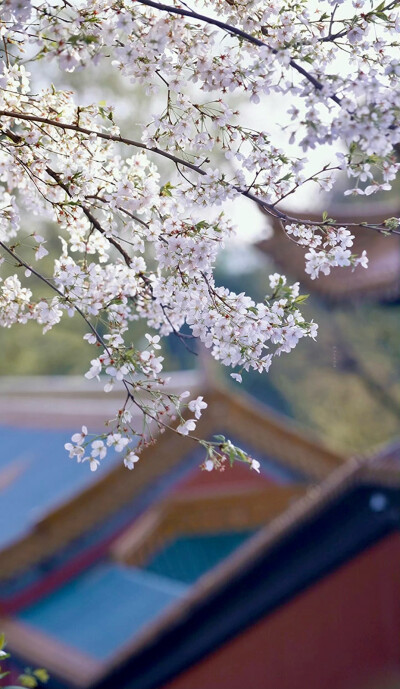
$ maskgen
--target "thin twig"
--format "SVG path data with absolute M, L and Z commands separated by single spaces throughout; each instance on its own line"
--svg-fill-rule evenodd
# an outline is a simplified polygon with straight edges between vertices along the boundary
M 137 0 L 140 4 L 164 11 L 169 13 L 196 19 L 200 21 L 217 27 L 241 38 L 257 46 L 267 48 L 272 54 L 276 55 L 279 51 L 261 40 L 249 34 L 238 28 L 221 21 L 196 12 L 179 8 L 150 0 Z M 293 59 L 290 58 L 289 65 L 310 82 L 318 91 L 322 91 L 324 87 L 322 83 L 313 76 Z M 334 93 L 327 96 L 338 105 L 341 105 L 341 100 Z
M 88 208 L 79 202 L 79 205 L 85 215 L 94 228 L 107 238 L 110 243 L 116 248 L 123 257 L 128 267 L 131 265 L 132 260 L 130 256 L 112 236 L 109 236 L 99 222 Z M 62 182 L 58 173 L 57 173 L 47 166 L 46 171 L 65 192 L 69 198 L 73 197 L 67 185 Z
M 74 308 L 84 320 L 92 332 L 95 336 L 97 341 L 104 347 L 108 354 L 110 353 L 106 344 L 101 336 L 87 318 L 81 309 L 67 296 L 48 279 L 36 270 L 19 256 L 15 252 L 12 248 L 7 246 L 4 242 L 0 241 L 0 246 L 11 256 L 17 261 L 19 265 L 23 266 L 58 294 L 63 300 Z
M 203 176 L 208 174 L 198 166 L 167 152 L 155 147 L 151 148 L 140 142 L 116 135 L 89 129 L 79 126 L 57 121 L 51 119 L 28 114 L 9 111 L 0 110 L 0 117 L 2 116 L 36 122 L 37 121 L 66 130 L 72 130 L 89 136 L 94 134 L 100 138 L 133 146 L 155 153 L 172 161 L 177 165 L 182 165 Z M 390 230 L 383 225 L 377 226 L 361 222 L 355 223 L 341 221 L 341 223 L 321 221 L 321 222 L 304 219 L 300 220 L 281 211 L 273 204 L 268 203 L 251 192 L 247 191 L 236 185 L 232 185 L 232 188 L 240 194 L 256 203 L 268 214 L 285 222 L 295 222 L 304 224 L 317 226 L 328 225 L 334 227 L 341 226 L 352 227 L 361 227 L 383 233 L 396 234 L 400 234 L 398 230 Z M 10 138 L 21 140 L 19 136 L 14 134 L 8 130 L 4 131 Z

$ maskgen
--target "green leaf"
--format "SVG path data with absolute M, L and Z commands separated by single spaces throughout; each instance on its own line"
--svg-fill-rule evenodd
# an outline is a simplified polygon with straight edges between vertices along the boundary
M 160 188 L 160 196 L 167 196 L 171 197 L 172 195 L 171 191 L 174 187 L 172 186 L 170 182 L 168 182 Z
M 356 142 L 352 142 L 349 147 L 349 151 L 351 155 L 352 154 L 357 150 L 357 144 Z
M 305 302 L 309 297 L 309 295 L 307 294 L 303 295 L 300 295 L 294 300 L 296 304 L 300 304 Z
M 22 686 L 27 688 L 28 689 L 34 689 L 38 686 L 38 682 L 36 678 L 30 674 L 25 673 L 20 675 L 18 679 L 21 682 Z
M 248 461 L 248 457 L 247 456 L 243 451 L 238 448 L 237 449 L 237 454 L 240 459 L 244 462 L 246 462 Z
M 46 669 L 42 668 L 38 668 L 33 671 L 33 673 L 42 683 L 46 683 L 49 679 L 49 675 Z

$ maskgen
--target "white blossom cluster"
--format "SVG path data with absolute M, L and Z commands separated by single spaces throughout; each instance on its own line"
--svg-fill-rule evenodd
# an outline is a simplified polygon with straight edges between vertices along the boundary
M 345 267 L 352 266 L 354 270 L 357 266 L 368 267 L 368 260 L 365 249 L 359 257 L 351 253 L 354 237 L 346 227 L 314 226 L 299 224 L 291 224 L 285 226 L 286 233 L 293 238 L 301 246 L 309 246 L 309 251 L 305 255 L 306 262 L 305 271 L 312 279 L 316 279 L 320 272 L 328 276 L 332 267 Z
M 132 470 L 143 447 L 152 440 L 153 427 L 161 432 L 172 424 L 181 435 L 189 435 L 206 447 L 205 469 L 224 467 L 224 462 L 245 461 L 258 472 L 258 464 L 222 437 L 207 442 L 192 435 L 207 403 L 200 397 L 169 395 L 162 375 L 161 338 L 172 334 L 185 341 L 184 326 L 209 349 L 214 358 L 235 369 L 231 377 L 240 382 L 244 370 L 268 371 L 274 356 L 291 351 L 303 337 L 315 337 L 317 326 L 301 316 L 299 285 L 288 285 L 284 276 L 270 275 L 268 296 L 260 303 L 216 284 L 213 274 L 217 255 L 234 233 L 234 224 L 225 209 L 243 195 L 280 220 L 287 234 L 305 250 L 305 270 L 314 279 L 336 267 L 367 267 L 367 257 L 352 254 L 353 237 L 347 226 L 323 217 L 320 223 L 296 220 L 281 210 L 281 202 L 308 182 L 329 191 L 344 172 L 353 185 L 344 193 L 364 196 L 390 189 L 400 167 L 393 150 L 400 144 L 400 15 L 397 2 L 372 3 L 366 0 L 324 1 L 311 6 L 306 0 L 203 1 L 201 13 L 176 0 L 167 5 L 149 0 L 81 0 L 77 3 L 3 0 L 0 19 L 2 64 L 0 68 L 0 261 L 12 260 L 20 272 L 0 281 L 0 324 L 5 327 L 35 319 L 47 332 L 66 315 L 83 317 L 89 329 L 84 339 L 95 349 L 87 377 L 100 379 L 107 393 L 117 384 L 126 389 L 126 404 L 109 423 L 108 433 L 92 438 L 85 427 L 65 446 L 71 457 L 88 461 L 94 471 L 111 448 L 121 453 L 126 466 Z M 74 93 L 49 83 L 46 87 L 29 73 L 28 62 L 46 66 L 52 60 L 61 74 L 108 62 L 125 80 L 141 85 L 147 94 L 158 93 L 159 108 L 142 123 L 142 136 L 137 140 L 122 135 L 112 106 L 78 102 Z M 286 134 L 303 149 L 305 158 L 289 156 L 265 129 L 243 123 L 239 103 L 259 104 L 270 93 L 287 99 Z M 25 227 L 29 214 L 55 226 L 60 242 L 60 255 L 44 270 L 39 267 L 50 262 L 45 237 Z M 325 145 L 331 146 L 333 163 L 307 177 L 305 170 L 309 150 Z M 153 330 L 144 346 L 130 341 L 128 326 L 140 318 Z M 391 219 L 371 228 L 396 233 L 399 224 Z M 136 428 L 131 407 L 141 409 L 145 428 Z M 51 297 L 39 294 L 42 286 L 52 290 Z

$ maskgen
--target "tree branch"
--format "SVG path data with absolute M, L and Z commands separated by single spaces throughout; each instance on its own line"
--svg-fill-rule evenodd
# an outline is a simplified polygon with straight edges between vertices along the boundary
M 48 279 L 36 270 L 19 256 L 15 252 L 12 248 L 7 246 L 4 242 L 0 241 L 0 247 L 18 262 L 19 265 L 23 266 L 54 291 L 67 303 L 74 308 L 77 312 L 84 320 L 92 332 L 95 336 L 97 341 L 103 346 L 105 350 L 109 353 L 108 347 L 101 336 L 90 322 L 81 309 L 67 296 Z
M 135 0 L 140 4 L 164 11 L 169 13 L 192 18 L 211 25 L 216 26 L 253 44 L 260 47 L 265 47 L 272 52 L 275 56 L 279 51 L 261 40 L 249 34 L 238 28 L 221 21 L 193 11 L 168 5 L 150 0 Z M 318 91 L 322 91 L 324 88 L 323 84 L 300 65 L 291 57 L 289 65 L 293 68 L 314 86 Z M 342 105 L 339 97 L 334 94 L 327 96 L 338 105 Z
M 118 135 L 113 135 L 106 132 L 101 132 L 76 125 L 38 116 L 32 114 L 20 113 L 12 111 L 0 110 L 0 117 L 6 117 L 33 122 L 38 122 L 66 130 L 70 130 L 90 136 L 94 134 L 98 137 L 102 139 L 140 148 L 147 151 L 154 153 L 168 159 L 178 165 L 182 165 L 203 176 L 207 174 L 201 167 L 156 147 L 151 147 L 147 146 L 141 142 Z M 240 187 L 234 186 L 233 188 L 241 194 L 254 201 L 270 212 L 274 217 L 285 218 L 285 214 L 283 214 L 272 205 L 265 202 Z M 21 142 L 21 137 L 8 131 L 4 132 L 12 138 L 18 136 L 18 142 Z
M 110 243 L 114 246 L 123 257 L 128 267 L 131 265 L 131 258 L 127 252 L 123 248 L 118 241 L 111 236 L 109 236 L 96 218 L 89 209 L 80 202 L 80 207 L 87 218 L 95 229 L 105 236 Z M 71 199 L 72 195 L 67 185 L 62 182 L 59 175 L 47 166 L 46 171 L 66 193 Z
M 118 135 L 114 135 L 104 132 L 100 132 L 83 127 L 29 114 L 0 110 L 0 117 L 6 117 L 28 121 L 39 122 L 65 130 L 70 130 L 90 136 L 94 134 L 100 138 L 111 141 L 122 143 L 129 146 L 138 147 L 166 158 L 178 165 L 182 165 L 190 169 L 203 177 L 208 173 L 198 166 L 163 150 L 155 147 L 151 148 L 140 142 Z M 243 189 L 237 185 L 232 185 L 233 189 L 243 196 L 251 200 L 261 207 L 266 213 L 284 222 L 290 222 L 299 223 L 312 226 L 332 226 L 361 227 L 382 233 L 391 234 L 400 234 L 399 230 L 390 230 L 383 225 L 372 225 L 362 222 L 356 223 L 343 221 L 339 223 L 322 221 L 299 219 L 279 210 L 275 204 L 270 204 L 260 198 L 251 192 Z M 18 143 L 23 138 L 8 131 L 4 132 L 15 141 L 18 136 Z

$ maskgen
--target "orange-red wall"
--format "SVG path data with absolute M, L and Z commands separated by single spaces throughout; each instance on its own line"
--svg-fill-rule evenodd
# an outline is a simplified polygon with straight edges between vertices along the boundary
M 242 633 L 171 682 L 162 689 L 356 689 L 374 686 L 374 678 L 397 675 L 400 679 L 400 535 L 395 533 L 357 557 Z

